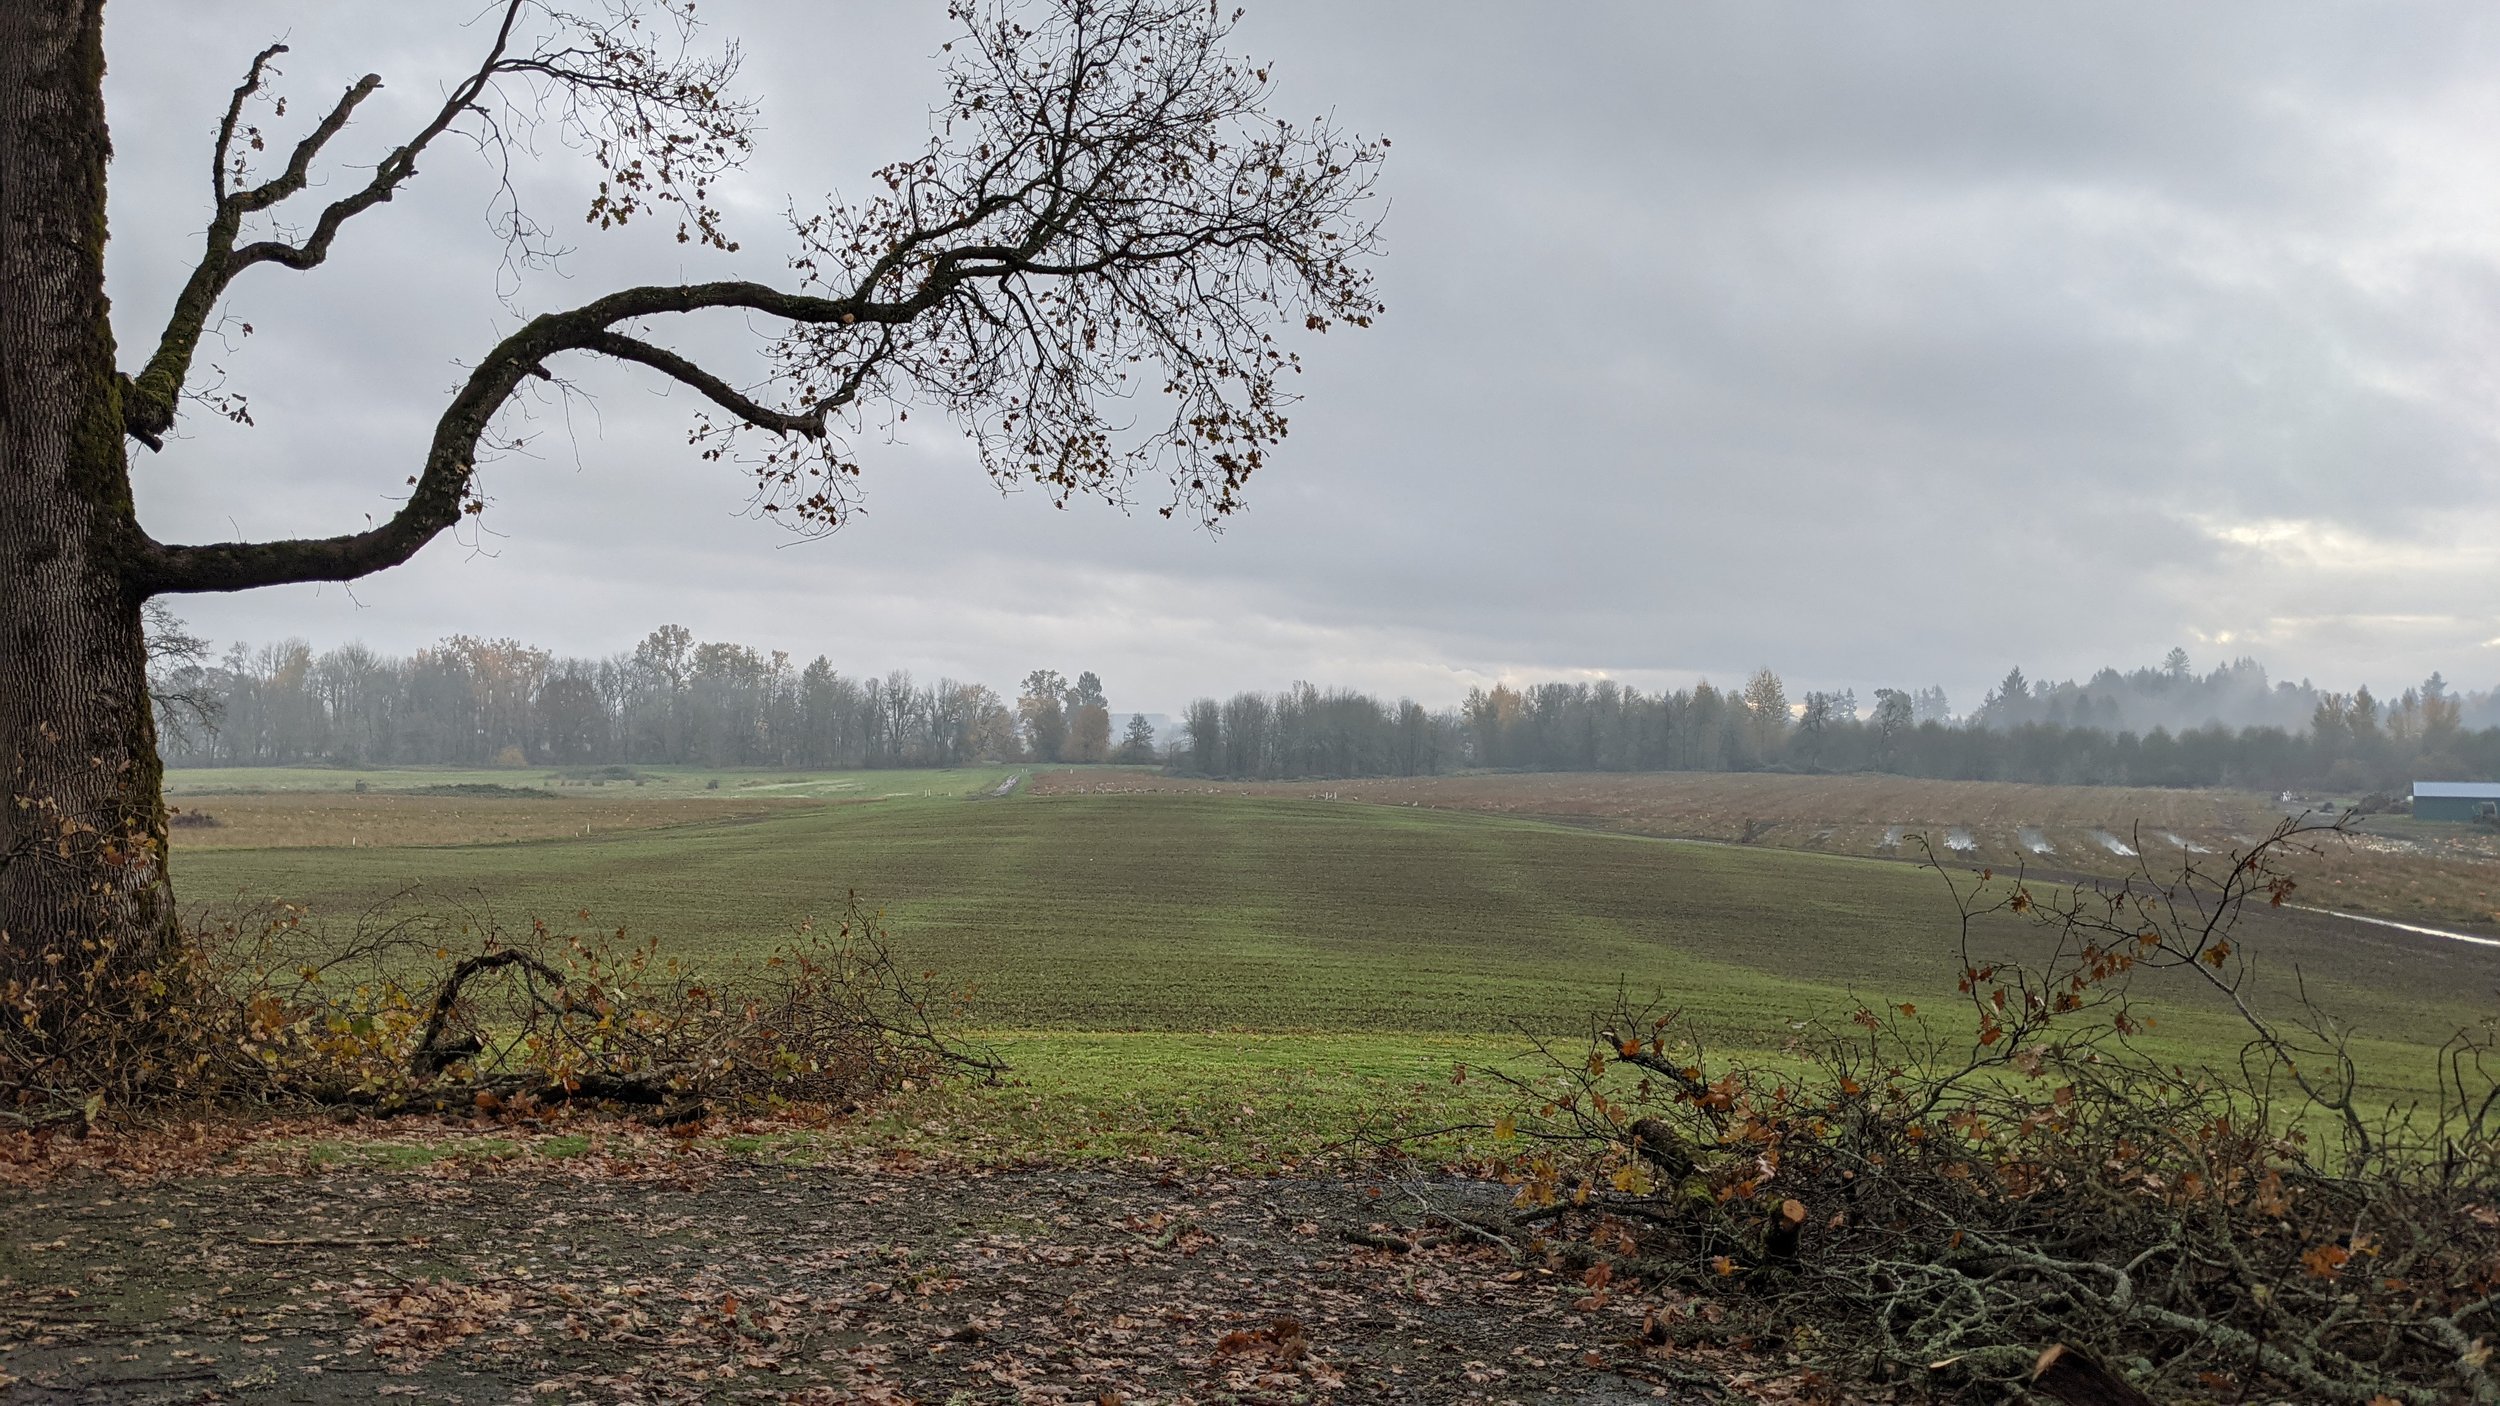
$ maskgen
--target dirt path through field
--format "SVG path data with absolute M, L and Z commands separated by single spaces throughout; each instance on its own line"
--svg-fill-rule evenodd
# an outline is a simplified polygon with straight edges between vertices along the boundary
M 609 1401 L 1228 1402 L 1616 1402 L 1744 1399 L 1691 1357 L 1659 1358 L 1636 1344 L 1648 1307 L 1634 1296 L 1589 1301 L 1586 1287 L 1479 1247 L 1400 1253 L 1349 1243 L 1344 1231 L 1394 1218 L 1376 1183 L 1076 1170 L 1000 1173 L 805 1168 L 747 1163 L 615 1168 L 585 1156 L 569 1171 L 422 1170 L 189 1176 L 136 1186 L 90 1174 L 0 1193 L 0 1384 L 0 1401 L 15 1402 Z

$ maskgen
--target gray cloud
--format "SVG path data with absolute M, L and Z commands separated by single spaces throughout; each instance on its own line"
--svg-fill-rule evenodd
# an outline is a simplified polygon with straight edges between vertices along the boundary
M 602 653 L 663 620 L 860 666 L 1009 681 L 1036 665 L 1100 670 L 1121 705 L 1170 710 L 1190 694 L 1314 678 L 1446 700 L 1489 677 L 1600 671 L 1652 685 L 1775 665 L 1802 687 L 1945 682 L 1966 703 L 2011 662 L 2040 677 L 2143 661 L 2183 642 L 2205 663 L 2246 649 L 2287 675 L 2398 685 L 2438 667 L 2472 687 L 2500 681 L 2500 605 L 2488 583 L 2500 513 L 2500 318 L 2500 21 L 2480 6 L 1370 5 L 1268 0 L 1243 25 L 1243 43 L 1278 61 L 1283 106 L 1392 135 L 1383 325 L 1311 343 L 1295 437 L 1220 538 L 1111 508 L 1000 497 L 936 425 L 872 456 L 867 516 L 831 541 L 801 544 L 743 515 L 737 480 L 685 452 L 683 402 L 617 371 L 585 373 L 586 400 L 545 406 L 531 450 L 490 468 L 488 533 L 351 588 L 291 589 L 180 605 L 214 635 L 414 645 L 458 629 Z M 234 307 L 258 332 L 220 360 L 252 397 L 257 429 L 209 423 L 139 471 L 145 518 L 164 537 L 335 531 L 391 504 L 463 359 L 508 325 L 481 164 L 445 151 L 408 196 L 354 230 L 329 268 L 248 280 Z M 468 7 L 116 1 L 109 24 L 117 150 L 113 284 L 126 347 L 138 345 L 197 237 L 207 125 L 252 47 L 285 33 L 299 112 L 369 68 L 391 82 L 356 130 L 369 154 L 433 96 L 469 48 Z M 933 97 L 940 6 L 741 2 L 704 8 L 747 41 L 768 127 L 758 162 L 731 191 L 748 255 L 691 255 L 649 231 L 590 238 L 559 274 L 530 274 L 518 304 L 552 306 L 620 282 L 775 269 L 781 202 L 818 202 L 916 143 Z M 583 172 L 551 150 L 521 194 L 569 236 Z

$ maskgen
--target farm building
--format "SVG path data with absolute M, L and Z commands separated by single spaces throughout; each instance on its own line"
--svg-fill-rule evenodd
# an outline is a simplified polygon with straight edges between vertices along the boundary
M 2414 817 L 2418 819 L 2471 822 L 2481 815 L 2500 815 L 2500 782 L 2417 782 L 2412 787 Z

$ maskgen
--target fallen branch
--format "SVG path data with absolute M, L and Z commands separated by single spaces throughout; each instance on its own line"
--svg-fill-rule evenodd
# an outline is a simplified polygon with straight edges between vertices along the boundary
M 2044 1350 L 2033 1367 L 2030 1384 L 2034 1390 L 2068 1406 L 2158 1406 L 2153 1399 L 2087 1356 L 2061 1343 Z

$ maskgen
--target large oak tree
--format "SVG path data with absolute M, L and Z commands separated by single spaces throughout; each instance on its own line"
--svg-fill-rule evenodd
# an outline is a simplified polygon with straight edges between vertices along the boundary
M 1220 518 L 1286 429 L 1283 379 L 1296 365 L 1274 334 L 1371 319 L 1369 190 L 1383 144 L 1273 117 L 1266 71 L 1229 51 L 1230 18 L 1197 0 L 1041 0 L 960 6 L 927 147 L 877 173 L 876 198 L 791 217 L 785 277 L 629 286 L 534 316 L 474 357 L 426 443 L 406 445 L 404 501 L 382 522 L 336 536 L 255 542 L 160 542 L 135 515 L 129 468 L 133 452 L 182 453 L 178 421 L 217 408 L 194 374 L 200 346 L 237 281 L 315 274 L 339 242 L 409 190 L 448 139 L 466 138 L 497 160 L 526 159 L 533 128 L 551 124 L 590 162 L 590 222 L 673 221 L 683 242 L 734 249 L 710 190 L 749 153 L 755 110 L 734 91 L 736 47 L 707 48 L 687 0 L 504 0 L 488 15 L 479 62 L 368 171 L 329 154 L 383 80 L 368 75 L 324 105 L 288 116 L 270 48 L 245 56 L 202 166 L 214 203 L 190 277 L 130 357 L 105 294 L 109 160 L 104 0 L 10 0 L 0 8 L 0 767 L 0 1086 L 74 1094 L 96 1080 L 83 1054 L 121 1037 L 162 994 L 158 975 L 181 946 L 170 890 L 141 609 L 157 596 L 355 578 L 400 564 L 482 505 L 474 468 L 511 429 L 518 392 L 589 357 L 626 363 L 698 395 L 697 453 L 745 468 L 761 509 L 804 531 L 836 526 L 852 504 L 858 445 L 906 405 L 943 412 L 975 443 L 990 474 L 1068 494 L 1117 495 L 1138 478 L 1169 480 L 1167 513 Z M 671 345 L 670 329 L 709 313 L 762 331 L 749 363 L 706 366 Z

